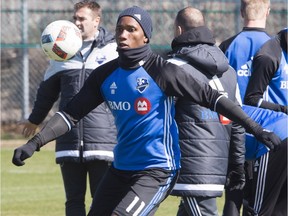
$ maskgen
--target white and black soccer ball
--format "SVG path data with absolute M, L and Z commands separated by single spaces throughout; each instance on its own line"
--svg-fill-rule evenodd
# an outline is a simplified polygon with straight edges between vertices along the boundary
M 68 60 L 74 56 L 79 50 L 82 46 L 82 37 L 81 32 L 74 23 L 67 20 L 58 20 L 51 23 L 46 27 L 42 33 L 41 38 L 41 46 L 44 52 L 50 59 L 58 61 L 64 61 Z

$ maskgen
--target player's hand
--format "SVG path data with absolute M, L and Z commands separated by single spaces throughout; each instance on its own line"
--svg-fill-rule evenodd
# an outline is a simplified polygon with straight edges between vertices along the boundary
M 24 121 L 20 121 L 18 124 L 22 126 L 23 126 L 22 135 L 27 138 L 28 137 L 34 135 L 38 126 L 38 125 L 32 123 L 28 120 L 22 120 Z
M 12 159 L 12 163 L 17 166 L 23 166 L 25 164 L 24 161 L 25 159 L 30 158 L 37 149 L 39 147 L 34 142 L 28 141 L 26 144 L 19 147 L 14 150 L 14 154 Z
M 228 172 L 228 176 L 227 174 L 225 188 L 231 191 L 234 190 L 242 190 L 244 188 L 245 184 L 245 174 L 244 169 L 242 165 L 239 165 L 229 171 Z
M 274 133 L 268 130 L 264 129 L 261 130 L 255 134 L 256 139 L 261 142 L 265 145 L 270 149 L 275 151 L 279 149 L 281 143 L 281 139 Z

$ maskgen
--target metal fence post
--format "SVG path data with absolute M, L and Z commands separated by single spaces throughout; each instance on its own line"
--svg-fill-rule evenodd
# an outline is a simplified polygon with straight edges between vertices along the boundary
M 24 119 L 28 118 L 29 102 L 29 55 L 27 46 L 24 46 L 22 50 L 23 51 L 22 64 L 23 86 L 22 84 L 23 89 L 22 93 L 23 93 L 22 101 L 23 105 L 22 110 L 22 119 Z M 22 44 L 28 44 L 28 5 L 27 0 L 23 0 L 21 1 L 22 11 L 22 17 L 21 21 L 22 27 L 22 35 L 21 33 Z
M 237 33 L 241 31 L 242 30 L 242 26 L 241 21 L 242 20 L 240 11 L 241 9 L 240 10 L 241 4 L 240 6 L 240 1 L 238 1 L 236 6 L 235 15 L 236 13 L 235 18 L 235 32 L 237 32 Z

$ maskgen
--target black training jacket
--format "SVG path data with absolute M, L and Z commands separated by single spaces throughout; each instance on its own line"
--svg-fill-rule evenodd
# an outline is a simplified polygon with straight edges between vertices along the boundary
M 244 143 L 245 137 L 244 128 L 237 124 L 231 122 L 215 112 L 212 111 L 184 98 L 178 98 L 176 104 L 176 113 L 175 117 L 179 128 L 179 136 L 181 151 L 181 167 L 180 176 L 177 183 L 172 191 L 172 195 L 183 196 L 199 196 L 214 197 L 221 196 L 225 185 L 228 164 L 229 150 L 231 148 L 230 155 L 232 164 L 239 164 L 244 163 L 244 158 L 245 148 Z M 236 96 L 237 83 L 236 76 L 236 72 L 229 66 L 226 58 L 222 52 L 216 45 L 211 31 L 205 27 L 197 27 L 175 38 L 172 43 L 172 51 L 169 56 L 172 57 L 169 61 L 180 66 L 190 73 L 201 82 L 208 83 L 213 88 L 224 94 L 233 101 L 237 103 Z

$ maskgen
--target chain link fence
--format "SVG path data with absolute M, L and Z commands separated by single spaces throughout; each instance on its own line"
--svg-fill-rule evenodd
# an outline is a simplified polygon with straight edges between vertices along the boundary
M 48 64 L 48 60 L 42 51 L 40 44 L 40 37 L 43 30 L 50 22 L 61 19 L 71 20 L 73 13 L 73 5 L 78 1 L 72 0 L 10 0 L 1 2 L 1 125 L 13 124 L 20 120 L 28 117 L 34 102 L 38 86 L 43 78 L 45 70 Z M 198 8 L 204 13 L 207 25 L 213 32 L 218 43 L 240 31 L 242 27 L 242 20 L 240 14 L 240 1 L 232 0 L 213 1 L 199 0 L 162 0 L 164 1 L 145 0 L 99 0 L 98 3 L 102 6 L 103 10 L 102 25 L 110 31 L 114 31 L 115 25 L 119 12 L 128 7 L 135 5 L 141 6 L 150 12 L 153 22 L 153 33 L 151 41 L 152 49 L 160 54 L 164 53 L 170 49 L 170 44 L 173 37 L 173 24 L 177 11 L 189 5 Z M 267 22 L 267 32 L 274 35 L 281 29 L 287 26 L 287 0 L 271 0 L 271 12 Z M 58 109 L 55 105 L 50 115 Z

